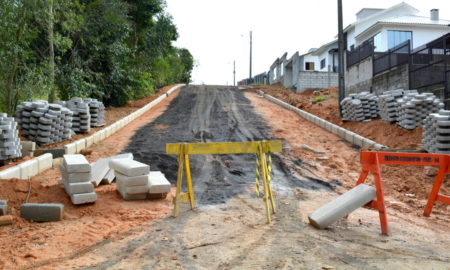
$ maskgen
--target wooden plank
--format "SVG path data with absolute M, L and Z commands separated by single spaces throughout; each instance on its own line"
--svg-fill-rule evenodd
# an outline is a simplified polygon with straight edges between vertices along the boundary
M 282 152 L 282 142 L 278 140 L 279 141 L 272 141 L 262 142 L 258 141 L 248 142 L 225 142 L 203 143 L 186 143 L 186 150 L 185 154 L 238 154 L 253 153 L 257 153 L 258 149 L 258 143 L 263 143 L 269 147 L 270 152 Z M 174 154 L 179 154 L 181 148 L 180 146 L 185 144 L 176 143 L 178 144 L 166 144 L 166 153 L 176 155 Z

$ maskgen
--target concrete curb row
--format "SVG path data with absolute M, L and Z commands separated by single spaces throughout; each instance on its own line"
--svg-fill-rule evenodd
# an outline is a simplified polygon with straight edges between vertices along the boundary
M 88 137 L 75 141 L 64 146 L 65 154 L 74 154 L 78 153 L 82 150 L 91 146 L 95 143 L 98 143 L 115 133 L 137 118 L 142 115 L 170 95 L 180 87 L 184 86 L 184 84 L 177 84 L 166 92 L 166 94 L 160 96 L 143 107 L 134 112 L 111 125 L 110 125 Z M 9 178 L 27 179 L 40 173 L 47 169 L 52 168 L 54 165 L 53 155 L 51 153 L 47 153 L 32 159 L 24 162 L 18 165 L 11 167 L 0 172 L 0 179 L 11 179 Z M 60 163 L 55 161 L 55 165 Z
M 308 121 L 315 124 L 328 131 L 343 139 L 348 142 L 361 147 L 369 147 L 377 149 L 387 149 L 387 147 L 367 138 L 366 138 L 346 129 L 327 121 L 316 116 L 312 114 L 297 108 L 272 96 L 266 94 L 260 90 L 255 91 L 270 101 L 296 113 Z

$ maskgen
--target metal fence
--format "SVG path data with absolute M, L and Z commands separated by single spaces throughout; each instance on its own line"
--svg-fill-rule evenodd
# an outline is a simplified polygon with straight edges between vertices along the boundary
M 410 39 L 383 53 L 379 54 L 374 54 L 373 61 L 373 76 L 389 70 L 395 67 L 409 63 L 410 47 Z
M 429 43 L 423 48 L 415 52 L 411 53 L 409 67 L 409 83 L 411 89 L 416 89 L 420 91 L 433 91 L 440 96 L 440 98 L 444 100 L 448 109 L 450 106 L 450 57 L 450 33 Z
M 373 40 L 371 40 L 355 48 L 354 50 L 346 52 L 347 68 L 351 68 L 350 67 L 359 63 L 365 59 L 371 56 L 373 56 L 374 49 Z

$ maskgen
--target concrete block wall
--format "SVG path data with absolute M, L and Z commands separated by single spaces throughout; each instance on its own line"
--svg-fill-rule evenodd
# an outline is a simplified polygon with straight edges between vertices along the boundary
M 402 89 L 409 89 L 409 70 L 408 65 L 404 65 L 395 68 L 389 71 L 379 74 L 372 78 L 372 92 L 379 95 L 385 91 L 389 90 Z
M 302 92 L 308 89 L 321 89 L 329 87 L 338 85 L 338 73 L 334 72 L 330 72 L 308 71 L 299 71 L 298 76 L 298 80 L 296 84 L 296 92 Z
M 265 98 L 276 104 L 277 104 L 298 114 L 305 119 L 319 126 L 341 138 L 348 142 L 361 147 L 369 147 L 377 149 L 387 149 L 387 147 L 369 139 L 361 136 L 352 132 L 332 123 L 318 117 L 312 114 L 297 108 L 271 96 L 266 94 L 262 91 L 256 91 Z
M 160 102 L 185 84 L 176 85 L 166 92 L 167 94 L 159 97 L 130 115 L 103 129 L 86 138 L 81 139 L 71 143 L 64 145 L 65 154 L 75 154 L 93 144 L 101 141 L 107 137 L 107 135 L 110 136 L 137 118 Z M 0 179 L 9 179 L 14 178 L 23 179 L 27 179 L 38 174 L 44 170 L 51 168 L 55 164 L 59 164 L 61 160 L 54 162 L 52 154 L 48 153 L 4 170 L 0 172 Z

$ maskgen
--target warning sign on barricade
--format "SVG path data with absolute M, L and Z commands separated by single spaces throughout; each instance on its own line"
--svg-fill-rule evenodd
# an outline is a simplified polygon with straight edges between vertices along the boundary
M 450 172 L 450 155 L 438 154 L 416 153 L 377 152 L 370 152 L 364 151 L 360 153 L 360 161 L 362 166 L 361 173 L 357 182 L 356 185 L 364 183 L 370 172 L 374 175 L 374 183 L 376 190 L 376 200 L 370 202 L 367 206 L 373 208 L 379 212 L 381 228 L 383 234 L 389 235 L 390 231 L 389 230 L 385 203 L 381 175 L 380 165 L 399 165 L 438 166 L 439 170 L 432 189 L 428 198 L 428 201 L 425 207 L 424 214 L 425 216 L 429 216 L 436 201 L 450 205 L 450 196 L 439 194 L 439 191 L 446 174 Z

